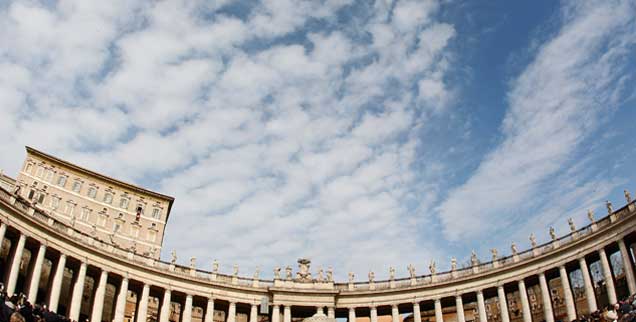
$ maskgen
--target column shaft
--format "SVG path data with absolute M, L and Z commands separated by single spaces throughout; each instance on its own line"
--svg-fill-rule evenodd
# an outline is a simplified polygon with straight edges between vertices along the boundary
M 327 310 L 327 314 L 328 318 L 335 319 L 335 309 L 332 307 L 328 307 Z
M 250 313 L 249 322 L 257 322 L 258 320 L 258 305 L 254 304 L 251 305 Z
M 66 255 L 61 254 L 58 260 L 53 281 L 51 286 L 51 290 L 49 302 L 49 310 L 53 312 L 57 312 L 63 279 L 65 269 L 66 259 Z
M 228 315 L 226 321 L 229 322 L 235 322 L 236 320 L 236 303 L 230 301 L 228 311 Z M 288 321 L 291 322 L 291 321 L 292 320 Z
M 588 306 L 589 312 L 593 312 L 597 310 L 596 297 L 593 284 L 585 258 L 581 257 L 579 260 L 579 264 L 583 279 L 584 283 L 586 298 Z
M 204 321 L 205 322 L 213 322 L 214 314 L 214 300 L 213 298 L 209 298 L 207 303 L 205 316 Z
M 83 261 L 80 266 L 75 284 L 74 284 L 69 313 L 69 319 L 72 320 L 78 321 L 81 307 L 84 288 L 85 279 L 87 268 L 87 264 Z
M 418 302 L 415 302 L 413 305 L 413 312 L 414 322 L 421 322 L 421 313 L 420 306 Z
M 169 322 L 170 313 L 171 299 L 171 290 L 169 289 L 165 289 L 160 312 L 160 317 L 159 322 Z
M 377 308 L 375 307 L 371 307 L 370 312 L 370 322 L 378 322 Z
M 457 321 L 460 322 L 465 322 L 465 316 L 464 312 L 463 301 L 461 296 L 456 296 L 455 300 L 456 304 L 456 309 Z
M 563 289 L 564 298 L 566 306 L 566 309 L 569 321 L 576 320 L 576 310 L 573 296 L 569 281 L 569 278 L 565 266 L 560 266 L 559 269 L 562 287 Z
M 4 223 L 0 223 L 0 246 L 2 242 L 3 242 L 7 227 L 8 226 Z
M 20 265 L 22 258 L 26 241 L 26 235 L 20 233 L 20 235 L 11 264 L 7 286 L 6 291 L 9 296 L 13 295 L 15 292 L 15 288 L 16 288 Z
M 185 303 L 183 310 L 183 315 L 182 322 L 191 322 L 192 320 L 192 315 L 193 299 L 192 295 L 187 294 L 186 298 Z
M 539 274 L 539 279 L 542 298 L 543 307 L 544 313 L 544 318 L 546 322 L 554 322 L 554 317 L 552 309 L 551 300 L 548 286 L 546 278 L 543 272 Z
M 397 305 L 393 305 L 391 311 L 392 318 L 392 322 L 400 322 L 399 319 L 399 309 Z
M 140 300 L 139 302 L 139 306 L 137 314 L 136 322 L 147 322 L 148 307 L 149 297 L 150 287 L 148 284 L 144 284 L 143 287 Z M 95 322 L 99 322 L 97 321 L 92 321 Z
M 355 322 L 356 320 L 356 315 L 355 308 L 349 308 L 348 317 L 348 322 Z
M 93 322 L 102 322 L 102 317 L 104 301 L 106 287 L 107 283 L 108 273 L 107 271 L 102 270 L 100 276 L 94 298 L 91 320 Z
M 272 322 L 280 322 L 280 306 L 278 305 L 274 305 L 272 309 Z
M 482 322 L 487 322 L 487 315 L 486 311 L 485 302 L 482 290 L 478 290 L 477 293 L 477 301 L 479 317 L 479 321 Z
M 529 302 L 526 288 L 524 280 L 519 280 L 518 283 L 518 288 L 522 307 L 522 311 L 523 321 L 526 322 L 532 322 L 532 317 Z
M 435 317 L 435 321 L 438 322 L 443 322 L 443 312 L 440 299 L 435 299 L 434 301 Z
M 629 294 L 636 294 L 636 281 L 635 277 L 631 258 L 627 247 L 623 239 L 619 239 L 618 242 L 619 247 L 623 262 L 623 265 L 626 277 L 627 285 L 628 283 Z
M 291 307 L 287 305 L 284 306 L 283 318 L 283 322 L 291 322 L 292 317 L 291 316 Z
M 603 274 L 607 291 L 608 298 L 610 305 L 617 303 L 617 299 L 611 268 L 605 251 L 602 247 L 598 252 L 600 257 Z
M 507 301 L 505 291 L 503 286 L 499 286 L 498 289 L 498 296 L 500 307 L 500 314 L 502 322 L 510 322 L 508 310 Z
M 35 262 L 33 268 L 28 294 L 28 301 L 33 304 L 35 304 L 37 299 L 37 295 L 39 290 L 39 284 L 46 251 L 46 246 L 42 243 L 39 248 Z
M 125 313 L 126 300 L 128 292 L 128 282 L 129 284 L 128 278 L 124 277 L 122 279 L 118 295 L 116 299 L 115 315 L 114 322 L 123 322 Z

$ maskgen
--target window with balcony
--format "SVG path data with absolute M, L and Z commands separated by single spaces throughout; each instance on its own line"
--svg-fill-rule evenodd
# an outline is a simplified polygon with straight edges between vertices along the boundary
M 67 177 L 62 175 L 63 176 L 59 176 L 57 181 L 57 185 L 61 187 L 64 187 L 66 183 L 67 179 Z
M 79 193 L 81 190 L 81 186 L 82 186 L 81 182 L 77 181 L 75 181 L 73 185 L 73 186 L 72 190 L 77 193 Z
M 129 199 L 125 197 L 122 197 L 120 201 L 120 208 L 124 209 L 128 209 L 129 201 Z
M 71 202 L 67 202 L 66 209 L 66 214 L 73 216 L 75 205 L 75 204 Z
M 88 197 L 92 198 L 96 198 L 97 190 L 95 187 L 91 187 L 89 188 L 87 193 Z
M 55 196 L 51 198 L 51 208 L 54 209 L 58 209 L 61 199 L 62 198 L 58 197 Z
M 159 219 L 161 218 L 160 209 L 156 208 L 153 209 L 152 217 L 155 219 Z
M 112 204 L 113 196 L 111 193 L 106 193 L 105 192 L 103 201 L 108 204 Z
M 88 222 L 90 218 L 90 216 L 91 210 L 87 208 L 82 208 L 82 210 L 80 220 Z

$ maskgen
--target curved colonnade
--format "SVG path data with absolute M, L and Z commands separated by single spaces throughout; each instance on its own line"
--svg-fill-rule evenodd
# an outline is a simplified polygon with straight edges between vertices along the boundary
M 202 308 L 204 322 L 213 322 L 215 310 L 225 311 L 226 322 L 236 322 L 237 313 L 247 315 L 249 322 L 259 322 L 259 307 L 267 307 L 270 322 L 291 322 L 293 317 L 309 316 L 317 311 L 326 312 L 328 316 L 355 320 L 360 317 L 368 317 L 371 322 L 378 322 L 378 315 L 391 315 L 391 322 L 399 322 L 403 314 L 412 313 L 413 322 L 421 322 L 421 312 L 429 310 L 438 322 L 451 310 L 455 321 L 467 321 L 465 306 L 474 307 L 473 319 L 480 321 L 494 320 L 507 322 L 511 320 L 508 294 L 515 292 L 521 305 L 519 314 L 524 322 L 539 318 L 549 322 L 556 320 L 549 285 L 550 278 L 560 280 L 567 317 L 571 321 L 579 314 L 596 310 L 602 301 L 614 304 L 617 300 L 615 278 L 608 254 L 619 253 L 622 261 L 625 284 L 630 295 L 636 293 L 632 247 L 636 239 L 636 204 L 629 199 L 627 205 L 578 230 L 571 225 L 571 233 L 542 245 L 534 245 L 531 249 L 484 263 L 474 262 L 467 267 L 446 272 L 382 281 L 335 283 L 330 279 L 306 282 L 289 279 L 264 280 L 225 275 L 167 263 L 133 253 L 75 230 L 10 192 L 0 188 L 0 241 L 10 240 L 10 255 L 3 268 L 7 293 L 24 292 L 32 303 L 46 303 L 51 311 L 66 314 L 72 320 L 79 320 L 81 312 L 92 321 L 108 321 L 123 322 L 128 292 L 136 294 L 134 321 L 149 321 L 148 306 L 150 296 L 158 299 L 158 321 L 170 321 L 170 303 L 181 303 L 180 321 L 192 322 L 192 307 Z M 570 282 L 569 273 L 580 268 L 586 305 L 577 305 Z M 104 300 L 107 282 L 117 286 L 112 316 L 104 316 Z M 69 306 L 62 311 L 60 303 L 65 269 L 74 272 L 69 298 L 63 299 Z M 542 316 L 536 317 L 527 292 L 530 286 L 539 288 Z M 590 261 L 600 262 L 603 289 L 600 297 L 589 268 Z M 53 263 L 49 279 L 43 287 L 41 280 L 44 258 Z M 496 301 L 498 309 L 497 316 L 488 315 L 486 304 L 487 299 Z M 90 294 L 84 294 L 87 275 L 95 281 Z M 22 263 L 22 255 L 26 248 L 31 251 L 29 263 Z M 18 283 L 21 265 L 27 265 L 27 275 Z M 82 307 L 84 297 L 90 298 L 91 305 Z

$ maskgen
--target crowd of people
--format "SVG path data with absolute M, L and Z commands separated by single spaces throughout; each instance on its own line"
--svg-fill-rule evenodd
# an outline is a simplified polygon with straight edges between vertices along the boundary
M 0 322 L 71 322 L 68 318 L 50 311 L 45 306 L 33 305 L 29 302 L 24 294 L 15 294 L 8 296 L 4 289 L 4 285 L 0 282 L 0 301 L 1 305 L 0 310 Z
M 616 304 L 607 306 L 601 310 L 598 310 L 586 316 L 582 316 L 573 322 L 591 322 L 595 321 L 608 322 L 636 322 L 636 293 L 626 298 L 621 300 Z

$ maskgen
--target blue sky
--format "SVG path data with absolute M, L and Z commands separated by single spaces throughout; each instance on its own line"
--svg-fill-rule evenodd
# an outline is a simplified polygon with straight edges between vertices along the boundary
M 104 3 L 69 1 L 13 1 L 0 3 L 0 110 L 0 135 L 6 139 L 0 147 L 0 167 L 14 176 L 24 157 L 26 144 L 88 167 L 177 197 L 168 226 L 162 255 L 176 249 L 183 264 L 193 255 L 206 269 L 215 257 L 227 273 L 236 262 L 247 276 L 258 266 L 267 277 L 275 266 L 293 265 L 298 257 L 311 257 L 315 266 L 333 266 L 337 277 L 344 278 L 350 270 L 363 279 L 371 269 L 382 279 L 393 265 L 405 277 L 407 264 L 415 264 L 418 273 L 426 273 L 429 262 L 435 260 L 440 268 L 448 268 L 451 255 L 466 263 L 473 248 L 485 261 L 492 247 L 507 255 L 511 241 L 526 249 L 530 232 L 547 241 L 550 225 L 562 234 L 568 232 L 567 218 L 572 217 L 578 226 L 585 225 L 588 207 L 603 215 L 605 199 L 624 205 L 623 188 L 636 192 L 636 172 L 629 164 L 633 157 L 636 54 L 636 3 L 632 1 L 439 1 L 435 0 L 361 1 L 169 1 L 157 2 L 115 1 Z

